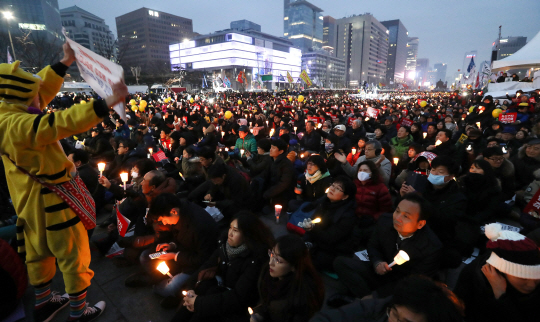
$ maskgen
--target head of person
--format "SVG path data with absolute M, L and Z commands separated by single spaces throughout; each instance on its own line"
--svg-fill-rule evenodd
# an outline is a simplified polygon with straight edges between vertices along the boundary
M 437 128 L 435 124 L 429 124 L 427 128 L 427 132 L 430 136 L 435 134 L 437 132 Z
M 271 140 L 266 138 L 264 138 L 257 141 L 257 151 L 259 155 L 262 155 L 269 152 L 271 147 Z
M 477 159 L 473 161 L 469 170 L 469 173 L 484 175 L 492 177 L 496 176 L 495 175 L 493 169 L 491 165 L 488 161 L 480 159 Z
M 279 114 L 275 114 L 273 120 L 274 118 L 274 123 L 278 125 L 279 125 L 281 121 L 281 116 Z
M 346 129 L 345 125 L 341 124 L 339 124 L 334 127 L 334 134 L 338 137 L 342 137 L 345 133 Z
M 341 175 L 335 178 L 333 184 L 329 188 L 326 196 L 331 203 L 340 202 L 340 201 L 351 200 L 348 198 L 354 198 L 356 191 L 356 187 L 353 181 L 349 177 Z
M 198 151 L 197 155 L 199 158 L 202 166 L 206 168 L 209 168 L 215 160 L 216 158 L 215 151 L 209 147 L 203 147 Z
M 436 140 L 440 140 L 443 144 L 444 143 L 450 140 L 452 136 L 452 131 L 451 131 L 447 129 L 441 129 L 443 130 L 439 130 L 436 136 Z
M 392 119 L 391 117 L 387 117 L 386 119 L 385 117 L 384 124 L 384 125 L 388 127 L 392 125 Z
M 540 159 L 540 139 L 532 139 L 524 145 L 525 153 L 527 157 L 536 159 Z
M 428 177 L 428 181 L 433 185 L 436 190 L 443 187 L 455 177 L 459 170 L 459 167 L 450 156 L 438 156 L 432 160 L 430 173 Z
M 256 216 L 252 213 L 248 211 L 241 211 L 234 216 L 229 226 L 229 229 L 227 235 L 227 243 L 234 248 L 244 245 L 250 250 L 257 251 L 262 248 L 269 249 L 274 245 L 274 238 L 272 233 L 268 227 Z
M 67 158 L 74 164 L 76 168 L 78 168 L 88 163 L 89 159 L 89 156 L 87 152 L 83 150 L 77 149 L 73 149 L 75 150 L 70 151 Z
M 184 148 L 182 152 L 182 157 L 186 159 L 186 160 L 191 158 L 195 156 L 196 152 L 194 148 L 195 147 L 190 146 L 185 148 Z
M 463 321 L 464 309 L 464 305 L 457 296 L 442 283 L 433 281 L 429 277 L 418 275 L 413 275 L 403 279 L 396 285 L 391 303 L 387 309 L 388 322 L 396 322 L 400 321 L 415 322 L 459 322 Z
M 130 139 L 120 139 L 118 145 L 118 155 L 123 155 L 128 154 L 135 149 L 136 145 L 134 141 Z
M 445 128 L 444 123 L 443 121 L 439 121 L 439 123 L 438 121 L 436 125 L 437 129 L 437 130 L 441 130 Z
M 382 153 L 382 146 L 380 142 L 376 140 L 369 140 L 366 144 L 365 149 L 365 153 L 366 159 L 370 159 L 374 158 L 378 156 Z
M 365 147 L 367 140 L 368 142 L 367 138 L 363 137 L 361 137 L 358 141 L 357 146 L 361 149 Z
M 483 159 L 489 163 L 493 169 L 496 169 L 501 167 L 504 161 L 504 153 L 501 147 L 497 146 L 493 147 L 490 147 L 485 149 L 482 154 L 483 154 Z
M 423 147 L 419 144 L 414 142 L 410 144 L 407 154 L 409 158 L 413 158 L 420 153 L 423 152 Z
M 286 134 L 290 134 L 288 133 L 290 132 L 288 127 L 287 126 L 283 126 L 279 128 L 279 135 L 280 137 Z
M 306 123 L 306 132 L 309 133 L 315 128 L 315 123 L 313 121 L 309 121 L 307 122 Z
M 141 183 L 142 193 L 146 195 L 151 193 L 162 184 L 164 183 L 167 178 L 161 171 L 156 170 L 152 170 L 145 174 Z
M 415 193 L 409 193 L 404 196 L 396 208 L 393 214 L 393 228 L 403 237 L 408 237 L 413 235 L 418 230 L 423 228 L 426 224 L 431 214 L 430 204 L 421 196 Z
M 367 160 L 360 163 L 358 168 L 357 177 L 358 180 L 363 183 L 368 181 L 369 179 L 373 184 L 377 184 L 381 182 L 380 174 L 379 170 L 375 164 L 374 162 Z
M 157 196 L 152 203 L 148 212 L 148 218 L 155 222 L 158 221 L 165 225 L 175 225 L 183 219 L 187 218 L 190 214 L 183 213 L 181 210 L 181 200 L 176 195 L 169 193 L 164 193 Z
M 275 159 L 279 157 L 279 156 L 287 151 L 288 146 L 286 142 L 281 139 L 275 139 L 277 140 L 272 140 L 271 145 L 270 152 L 270 156 Z
M 164 140 L 166 140 L 168 139 L 171 132 L 171 129 L 167 127 L 163 127 L 161 130 L 160 134 L 160 138 Z
M 249 130 L 248 126 L 244 125 L 243 125 L 239 127 L 238 131 L 238 135 L 240 139 L 243 139 L 250 133 Z
M 494 147 L 498 147 L 500 143 L 501 143 L 499 139 L 498 139 L 493 136 L 489 137 L 488 137 L 486 141 L 487 141 L 487 146 L 485 147 L 489 148 Z
M 102 133 L 102 130 L 100 128 L 96 127 L 92 128 L 91 132 L 91 136 L 94 137 L 95 137 Z
M 352 122 L 352 128 L 355 130 L 361 127 L 362 125 L 362 121 L 359 119 L 357 119 Z
M 227 165 L 223 163 L 218 163 L 220 164 L 212 164 L 208 170 L 208 177 L 214 185 L 222 185 L 226 179 L 227 175 Z
M 505 128 L 504 126 L 502 133 L 502 137 L 501 137 L 503 141 L 507 142 L 515 138 L 516 130 L 513 126 L 506 126 Z
M 151 171 L 156 169 L 154 162 L 146 158 L 142 159 L 140 159 L 136 161 L 133 165 L 131 170 L 131 174 L 132 178 L 144 177 L 147 173 Z
M 515 138 L 518 140 L 523 140 L 527 137 L 528 133 L 526 131 L 522 130 L 521 130 L 517 132 Z
M 327 166 L 323 157 L 319 155 L 311 155 L 308 159 L 306 165 L 306 172 L 311 176 L 315 175 L 319 170 L 321 174 L 325 174 L 328 171 Z
M 497 223 L 486 225 L 485 229 L 485 233 L 489 240 L 486 245 L 487 250 L 492 252 L 486 262 L 497 270 L 515 290 L 523 294 L 530 294 L 537 290 L 540 285 L 540 250 L 534 241 L 517 232 L 512 231 L 502 230 L 502 225 Z
M 417 123 L 415 123 L 411 125 L 411 132 L 413 133 L 420 132 L 420 128 L 421 128 L 419 124 Z
M 398 139 L 402 139 L 408 137 L 408 134 L 409 136 L 411 130 L 410 129 L 408 126 L 401 126 L 397 132 L 397 137 Z

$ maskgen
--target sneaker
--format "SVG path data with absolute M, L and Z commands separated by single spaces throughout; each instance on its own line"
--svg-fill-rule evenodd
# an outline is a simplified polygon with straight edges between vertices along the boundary
M 65 307 L 69 305 L 69 296 L 67 293 L 61 296 L 60 296 L 58 292 L 52 291 L 52 298 L 44 306 L 39 309 L 34 311 L 34 321 L 39 322 L 47 322 L 52 320 L 57 313 Z
M 78 319 L 74 321 L 69 321 L 72 322 L 87 322 L 92 321 L 99 317 L 103 312 L 107 304 L 103 301 L 101 301 L 97 303 L 92 307 L 89 307 L 87 302 L 86 304 L 86 308 L 82 315 Z

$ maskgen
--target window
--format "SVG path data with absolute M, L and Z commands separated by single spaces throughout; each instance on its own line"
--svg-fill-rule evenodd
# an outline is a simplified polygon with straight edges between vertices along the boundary
M 159 13 L 157 11 L 149 10 L 149 15 L 155 17 L 159 17 Z

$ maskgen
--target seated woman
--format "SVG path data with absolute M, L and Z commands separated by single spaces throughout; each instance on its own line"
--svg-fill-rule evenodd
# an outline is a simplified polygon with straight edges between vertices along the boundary
M 338 176 L 334 181 L 326 195 L 311 204 L 315 211 L 311 218 L 320 218 L 321 222 L 305 228 L 306 232 L 304 239 L 312 244 L 310 249 L 315 266 L 319 269 L 332 271 L 332 262 L 336 257 L 341 255 L 345 256 L 350 255 L 354 252 L 354 248 L 350 240 L 355 226 L 357 222 L 357 218 L 354 213 L 354 196 L 357 189 L 351 179 L 345 176 Z M 309 211 L 309 208 L 304 208 L 305 211 Z
M 436 156 L 430 152 L 422 152 L 421 154 L 417 154 L 408 164 L 407 169 L 403 170 L 396 178 L 394 182 L 396 189 L 401 189 L 406 180 L 410 173 L 416 173 L 424 175 L 427 177 L 429 171 L 431 167 L 431 160 Z
M 365 161 L 359 164 L 358 173 L 357 178 L 353 180 L 356 187 L 355 199 L 356 203 L 355 213 L 359 220 L 359 228 L 366 228 L 374 225 L 381 214 L 385 212 L 393 212 L 393 207 L 391 197 L 388 189 L 381 179 L 379 170 L 375 164 L 371 161 Z
M 325 291 L 321 278 L 313 266 L 307 247 L 301 238 L 295 235 L 286 235 L 277 239 L 276 244 L 269 253 L 270 258 L 269 265 L 263 269 L 259 284 L 260 304 L 253 309 L 254 313 L 251 318 L 251 322 L 258 322 L 307 321 L 322 307 Z
M 172 321 L 249 321 L 248 308 L 257 304 L 259 297 L 257 287 L 257 283 L 261 270 L 267 259 L 267 253 L 274 243 L 273 235 L 267 226 L 256 216 L 249 212 L 245 211 L 237 214 L 231 222 L 227 236 L 223 236 L 219 242 L 219 246 L 210 257 L 188 281 L 186 289 L 191 289 L 184 298 L 183 305 L 176 314 Z M 170 304 L 176 304 L 173 300 Z
M 351 153 L 348 154 L 347 159 L 347 160 L 352 167 L 356 162 L 359 157 L 365 155 L 365 145 L 368 140 L 367 138 L 363 137 L 362 137 L 358 140 L 357 147 L 353 147 Z
M 328 188 L 332 182 L 332 178 L 329 173 L 323 157 L 319 155 L 313 155 L 308 158 L 306 165 L 306 171 L 299 179 L 295 191 L 299 199 L 289 201 L 289 211 L 293 212 L 297 209 L 305 202 L 312 202 L 324 196 Z

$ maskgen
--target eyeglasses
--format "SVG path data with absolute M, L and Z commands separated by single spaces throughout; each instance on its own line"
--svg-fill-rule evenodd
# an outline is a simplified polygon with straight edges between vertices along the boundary
M 504 158 L 495 158 L 492 157 L 488 158 L 488 159 L 494 162 L 503 162 L 504 160 Z
M 344 191 L 340 186 L 336 184 L 332 184 L 330 187 L 335 190 L 339 191 L 343 193 Z
M 280 264 L 284 263 L 284 261 L 278 258 L 276 254 L 271 250 L 268 250 L 268 255 L 270 258 L 270 263 L 273 259 L 275 262 L 275 263 Z

